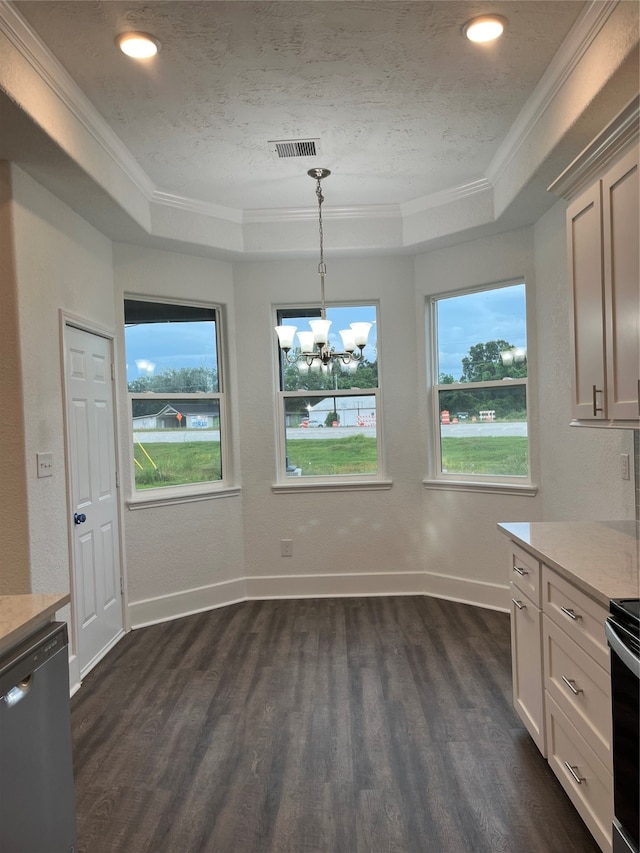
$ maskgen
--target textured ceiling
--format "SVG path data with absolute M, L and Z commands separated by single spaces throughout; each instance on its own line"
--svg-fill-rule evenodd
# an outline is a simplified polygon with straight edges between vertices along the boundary
M 361 2 L 313 0 L 306 2 L 88 2 L 30 0 L 13 4 L 72 77 L 159 190 L 195 200 L 241 209 L 304 207 L 313 204 L 313 188 L 304 172 L 315 165 L 330 168 L 334 175 L 324 188 L 328 204 L 340 206 L 403 203 L 482 178 L 508 131 L 583 8 L 579 0 L 468 2 L 445 0 L 438 2 Z M 473 45 L 461 35 L 461 26 L 474 15 L 491 11 L 505 16 L 509 22 L 505 37 L 491 45 Z M 141 65 L 126 57 L 114 46 L 115 35 L 132 28 L 152 33 L 163 43 L 158 57 Z M 276 159 L 268 140 L 319 138 L 321 153 L 317 158 Z

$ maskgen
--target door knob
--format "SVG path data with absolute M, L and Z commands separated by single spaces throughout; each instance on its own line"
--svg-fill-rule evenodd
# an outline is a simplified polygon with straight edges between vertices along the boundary
M 77 525 L 81 524 L 85 522 L 86 522 L 86 514 L 82 513 L 76 513 L 78 512 L 74 513 L 74 523 Z

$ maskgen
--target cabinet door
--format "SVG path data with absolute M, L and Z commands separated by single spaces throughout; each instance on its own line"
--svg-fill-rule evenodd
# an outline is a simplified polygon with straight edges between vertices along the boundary
M 598 181 L 594 186 L 573 202 L 569 208 L 567 216 L 570 290 L 572 314 L 572 340 L 574 361 L 573 382 L 573 416 L 577 419 L 606 419 L 604 314 L 601 195 L 601 185 Z
M 512 598 L 511 624 L 513 697 L 514 707 L 542 754 L 546 758 L 543 673 L 542 664 L 541 611 L 512 584 L 511 588 Z
M 640 187 L 638 176 L 638 153 L 637 148 L 609 171 L 602 181 L 603 205 L 603 235 L 605 302 L 607 307 L 606 332 L 608 418 L 639 420 L 640 348 L 640 289 L 639 236 L 640 232 L 639 209 Z

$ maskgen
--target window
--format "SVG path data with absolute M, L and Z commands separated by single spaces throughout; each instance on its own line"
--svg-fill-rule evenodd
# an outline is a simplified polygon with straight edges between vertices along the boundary
M 331 321 L 330 343 L 335 351 L 342 351 L 339 331 L 355 321 L 366 321 L 372 324 L 362 361 L 346 365 L 334 362 L 330 369 L 309 369 L 305 363 L 288 364 L 280 350 L 279 376 L 280 386 L 278 407 L 281 439 L 280 480 L 295 484 L 293 478 L 305 478 L 307 483 L 323 479 L 332 481 L 377 479 L 380 474 L 380 446 L 377 341 L 377 313 L 374 305 L 360 305 L 349 307 L 327 307 L 327 319 Z M 321 316 L 318 309 L 287 309 L 277 310 L 277 323 L 293 325 L 300 331 L 308 330 L 308 320 Z M 297 355 L 301 349 L 294 347 L 289 356 Z
M 212 307 L 125 299 L 125 336 L 127 379 L 131 410 L 134 481 L 136 491 L 214 483 L 221 484 L 224 478 L 224 403 L 221 386 L 218 331 L 218 309 Z
M 525 285 L 521 282 L 433 298 L 431 304 L 433 406 L 436 418 L 434 450 L 435 478 L 439 480 L 529 483 L 529 459 L 527 401 L 527 355 Z

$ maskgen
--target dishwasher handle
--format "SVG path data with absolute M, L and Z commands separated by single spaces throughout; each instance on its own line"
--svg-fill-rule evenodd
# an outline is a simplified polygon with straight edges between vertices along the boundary
M 31 688 L 33 681 L 33 674 L 31 674 L 14 686 L 2 696 L 2 701 L 4 701 L 8 708 L 13 708 L 27 695 Z

